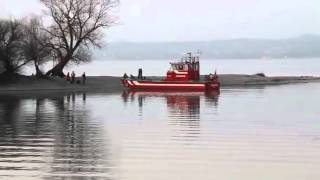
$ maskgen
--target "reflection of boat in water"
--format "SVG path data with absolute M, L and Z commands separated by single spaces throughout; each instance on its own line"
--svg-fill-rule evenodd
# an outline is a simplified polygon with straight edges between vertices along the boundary
M 176 90 L 170 91 L 166 91 L 158 90 L 160 91 L 152 90 L 128 90 L 123 92 L 123 96 L 141 96 L 158 97 L 177 96 L 207 96 L 205 97 L 214 96 L 218 96 L 220 93 L 220 91 L 211 91 L 207 92 L 197 91 L 186 91 L 180 90 L 174 91 Z
M 167 73 L 166 77 L 161 80 L 147 80 L 143 78 L 141 73 L 138 79 L 132 78 L 128 78 L 126 75 L 121 81 L 122 85 L 130 89 L 157 90 L 180 90 L 199 91 L 203 91 L 218 90 L 220 87 L 220 83 L 217 74 L 210 74 L 203 80 L 200 79 L 200 67 L 199 56 L 193 56 L 192 53 L 188 53 L 188 56 L 184 58 L 179 62 L 171 63 L 171 69 Z
M 129 100 L 133 101 L 136 99 L 138 100 L 139 106 L 143 107 L 143 103 L 145 99 L 150 98 L 160 98 L 165 99 L 167 107 L 168 107 L 170 111 L 178 113 L 182 115 L 190 115 L 199 114 L 200 112 L 200 101 L 203 96 L 204 98 L 206 103 L 210 101 L 213 106 L 217 106 L 218 101 L 219 91 L 198 92 L 184 91 L 145 91 L 140 90 L 138 91 L 132 90 L 128 90 L 130 91 L 124 91 L 122 95 L 124 102 L 128 102 Z
M 122 96 L 124 99 L 128 99 L 128 97 L 132 97 L 133 100 L 135 96 L 136 97 L 166 97 L 167 99 L 169 98 L 188 97 L 192 97 L 196 96 L 198 97 L 203 96 L 207 99 L 208 98 L 217 97 L 220 93 L 220 91 L 208 91 L 202 92 L 204 91 L 184 91 L 180 90 L 166 91 L 158 90 L 160 91 L 150 90 L 124 90 Z
M 123 92 L 122 97 L 125 104 L 129 104 L 133 105 L 138 104 L 139 108 L 139 116 L 146 118 L 152 118 L 157 116 L 158 111 L 160 116 L 166 113 L 165 120 L 173 129 L 175 133 L 171 137 L 176 140 L 188 141 L 188 143 L 192 140 L 198 137 L 200 133 L 201 121 L 202 112 L 205 118 L 207 116 L 206 112 L 209 108 L 210 114 L 217 109 L 219 96 L 219 91 L 200 92 L 182 91 L 136 91 L 131 90 Z M 152 113 L 150 116 L 150 107 Z M 145 109 L 147 112 L 143 113 Z

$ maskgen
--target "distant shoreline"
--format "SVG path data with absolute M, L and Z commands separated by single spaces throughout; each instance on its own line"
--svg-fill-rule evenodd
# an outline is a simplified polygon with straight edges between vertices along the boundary
M 23 92 L 27 91 L 31 92 L 44 91 L 48 92 L 63 91 L 97 91 L 114 92 L 118 92 L 124 90 L 120 83 L 121 77 L 103 76 L 91 76 L 87 77 L 86 85 L 78 84 L 71 84 L 64 80 L 59 78 L 43 79 L 37 79 L 36 77 L 26 76 L 19 76 L 12 78 L 6 82 L 0 82 L 0 93 L 15 92 Z M 255 75 L 231 74 L 223 74 L 219 76 L 222 87 L 235 86 L 257 86 L 278 85 L 295 83 L 299 83 L 320 82 L 320 77 L 304 76 L 280 76 L 266 77 Z M 159 79 L 162 77 L 148 77 L 153 78 Z M 82 78 L 77 78 L 80 80 Z
M 107 48 L 103 48 L 95 51 L 95 57 L 99 57 L 101 59 L 109 59 L 113 60 L 126 59 L 170 59 L 174 57 L 180 57 L 181 53 L 187 50 L 196 52 L 198 50 L 202 51 L 201 59 L 260 59 L 264 57 L 273 59 L 290 58 L 320 58 L 320 36 L 316 34 L 308 34 L 310 35 L 305 35 L 282 39 L 245 38 L 225 39 L 204 41 L 158 42 L 112 42 L 108 44 Z

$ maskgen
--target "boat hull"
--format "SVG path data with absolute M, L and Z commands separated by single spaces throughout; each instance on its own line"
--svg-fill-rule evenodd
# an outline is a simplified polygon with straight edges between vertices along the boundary
M 221 84 L 217 81 L 194 82 L 188 81 L 187 82 L 181 81 L 154 81 L 140 80 L 124 79 L 120 82 L 122 83 L 124 87 L 131 89 L 139 90 L 175 90 L 196 91 L 202 91 L 215 90 L 219 90 Z

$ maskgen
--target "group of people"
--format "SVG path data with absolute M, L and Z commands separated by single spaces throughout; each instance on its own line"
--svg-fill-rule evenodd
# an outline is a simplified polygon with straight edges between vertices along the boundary
M 81 83 L 81 81 L 79 80 L 76 81 L 76 75 L 74 71 L 72 71 L 71 75 L 70 75 L 69 71 L 65 77 L 65 80 L 71 83 L 72 84 L 76 83 L 79 84 Z M 82 74 L 82 84 L 86 84 L 86 76 L 85 72 Z
M 218 78 L 218 77 L 216 70 L 214 74 L 210 73 L 206 78 L 208 79 L 206 80 L 217 80 Z
M 138 75 L 137 79 L 145 79 L 145 77 L 143 77 L 143 73 L 141 72 L 143 72 L 141 68 L 138 70 Z M 127 74 L 128 73 L 124 73 L 123 77 L 124 79 L 128 79 L 129 77 Z M 131 74 L 130 73 L 130 79 L 136 79 L 136 77 Z

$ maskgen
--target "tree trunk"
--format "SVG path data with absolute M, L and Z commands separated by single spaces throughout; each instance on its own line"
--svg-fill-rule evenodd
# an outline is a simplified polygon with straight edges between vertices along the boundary
M 42 71 L 40 70 L 39 65 L 36 61 L 34 63 L 36 72 L 36 76 L 41 78 L 45 76 L 44 75 Z
M 15 72 L 15 70 L 13 66 L 9 61 L 5 61 L 4 63 L 5 65 L 5 69 L 6 73 L 10 74 L 14 74 Z
M 64 65 L 63 65 L 60 63 L 59 63 L 46 73 L 46 76 L 56 76 L 61 77 L 61 78 L 65 76 L 63 72 Z
M 69 60 L 70 59 L 66 58 L 65 59 L 59 62 L 59 63 L 46 73 L 46 76 L 57 76 L 62 78 L 65 77 L 64 72 L 63 74 L 63 70 L 66 64 L 67 64 Z

